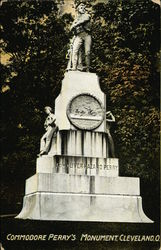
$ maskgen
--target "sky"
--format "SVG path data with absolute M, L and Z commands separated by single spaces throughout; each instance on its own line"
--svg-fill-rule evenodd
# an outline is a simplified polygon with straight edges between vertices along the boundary
M 74 0 L 64 0 L 64 4 L 65 5 L 61 6 L 61 11 L 62 13 L 67 12 L 65 13 L 70 13 L 74 14 L 75 12 L 74 4 Z M 109 0 L 98 0 L 96 1 L 97 3 L 102 2 L 106 2 Z
M 64 5 L 62 5 L 60 9 L 60 13 L 70 13 L 74 15 L 75 15 L 74 0 L 64 0 Z M 160 5 L 160 0 L 152 0 L 152 2 L 153 2 Z M 97 0 L 96 2 L 98 3 L 99 2 L 106 2 L 109 0 Z

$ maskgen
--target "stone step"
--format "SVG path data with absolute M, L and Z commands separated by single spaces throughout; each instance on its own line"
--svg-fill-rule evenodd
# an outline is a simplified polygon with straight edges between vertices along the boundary
M 23 219 L 46 220 L 74 221 L 85 221 L 118 222 L 148 223 L 154 222 L 151 220 L 144 214 L 142 206 L 142 198 L 139 196 L 110 195 L 77 194 L 42 192 L 36 192 L 29 195 L 24 196 L 23 208 L 19 215 L 15 218 Z
M 68 193 L 91 194 L 109 194 L 114 195 L 112 194 L 123 195 L 140 195 L 140 182 L 139 178 L 131 177 L 109 177 L 99 176 L 77 175 L 61 174 L 57 174 L 38 173 L 26 180 L 26 188 L 25 193 L 30 194 L 36 192 L 41 192 Z

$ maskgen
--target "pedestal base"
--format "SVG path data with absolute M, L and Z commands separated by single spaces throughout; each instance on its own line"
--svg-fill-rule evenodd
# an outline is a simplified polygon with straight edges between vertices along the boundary
M 76 194 L 44 192 L 35 192 L 24 197 L 24 201 L 23 208 L 21 212 L 16 218 L 25 219 L 44 220 L 79 221 L 121 222 L 146 223 L 153 223 L 144 213 L 142 207 L 142 198 L 139 196 L 113 195 L 107 195 L 85 194 Z

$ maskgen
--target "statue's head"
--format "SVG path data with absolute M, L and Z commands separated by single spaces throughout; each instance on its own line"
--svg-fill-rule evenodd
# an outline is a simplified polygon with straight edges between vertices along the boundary
M 83 14 L 86 12 L 86 4 L 82 1 L 78 2 L 76 4 L 76 9 L 78 13 Z
M 53 110 L 50 106 L 49 106 L 45 106 L 44 111 L 46 111 L 44 112 L 48 114 L 54 111 Z

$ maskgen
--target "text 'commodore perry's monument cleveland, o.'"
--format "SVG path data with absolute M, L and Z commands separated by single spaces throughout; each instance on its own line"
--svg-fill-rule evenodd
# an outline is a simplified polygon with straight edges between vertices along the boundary
M 153 222 L 143 213 L 142 203 L 142 199 L 140 195 L 140 179 L 133 177 L 123 177 L 119 176 L 119 160 L 115 155 L 115 151 L 113 139 L 110 131 L 110 127 L 115 120 L 113 113 L 106 106 L 106 95 L 101 91 L 99 81 L 97 74 L 90 72 L 90 59 L 92 44 L 96 41 L 92 41 L 91 26 L 91 15 L 87 12 L 85 3 L 81 1 L 75 3 L 77 15 L 71 27 L 73 33 L 68 54 L 68 65 L 62 83 L 62 87 L 60 93 L 55 101 L 55 114 L 51 107 L 45 107 L 45 111 L 47 115 L 44 126 L 45 130 L 44 134 L 41 139 L 40 150 L 36 164 L 36 174 L 26 180 L 25 194 L 23 202 L 23 208 L 17 218 L 25 219 L 44 220 L 89 221 L 122 222 L 148 223 Z

